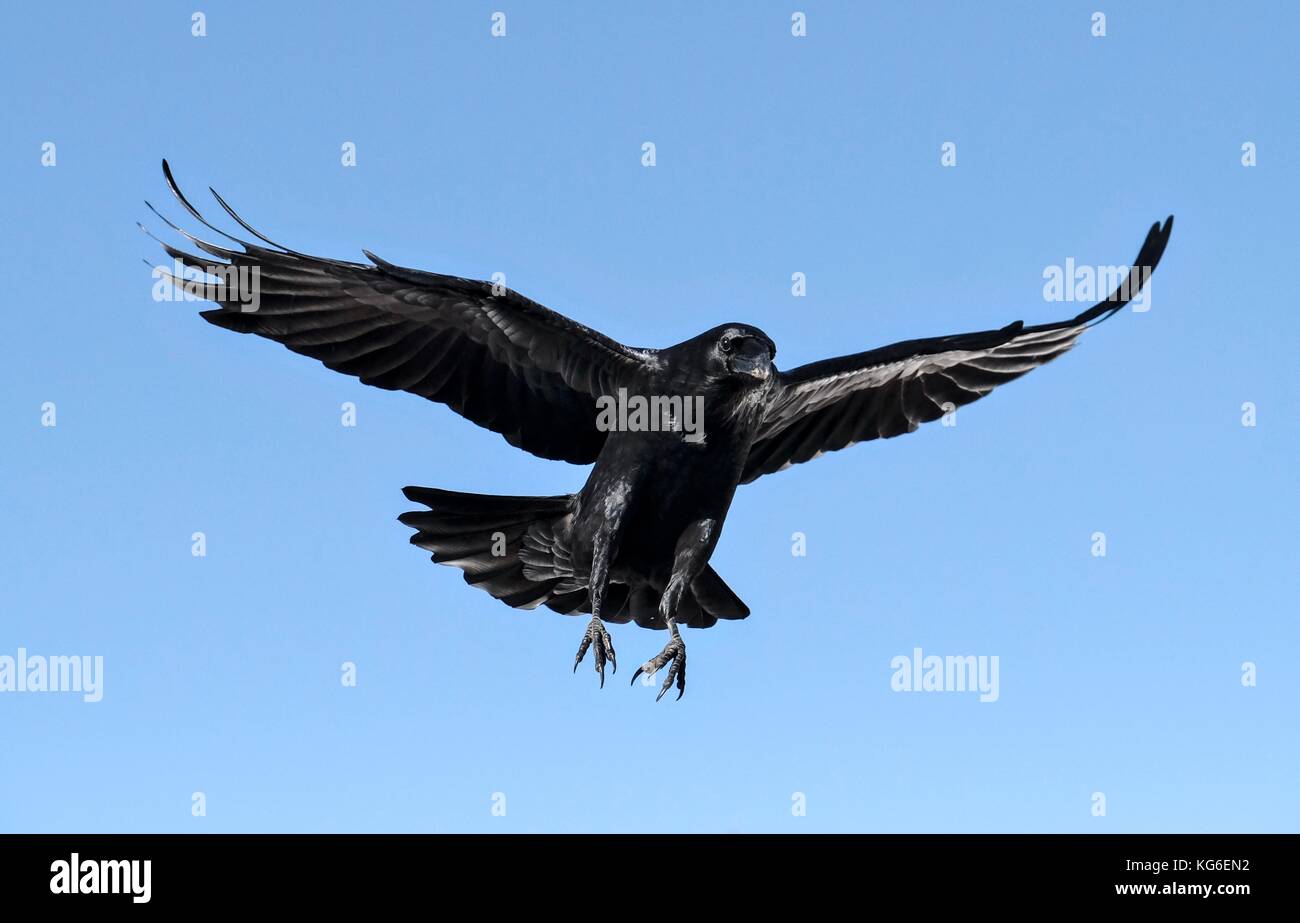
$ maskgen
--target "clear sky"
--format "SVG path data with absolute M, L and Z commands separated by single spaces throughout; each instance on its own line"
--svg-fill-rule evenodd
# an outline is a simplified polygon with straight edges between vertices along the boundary
M 1300 827 L 1296 576 L 1296 251 L 1298 116 L 1292 3 L 543 3 L 496 0 L 448 4 L 56 3 L 7 6 L 0 251 L 6 281 L 0 383 L 0 654 L 103 656 L 102 701 L 67 693 L 0 693 L 0 831 L 1293 831 Z M 308 252 L 359 260 L 363 246 L 394 262 L 483 279 L 502 271 L 511 287 L 634 346 L 667 346 L 723 321 L 753 322 L 776 339 L 782 368 L 903 339 L 1066 318 L 1083 306 L 1044 300 L 1045 267 L 1131 261 L 1150 223 L 1174 212 L 1177 225 L 1144 314 L 1125 310 L 1063 358 L 959 412 L 956 424 L 857 447 L 740 488 L 713 564 L 754 611 L 748 620 L 687 633 L 691 683 L 680 703 L 627 684 L 634 665 L 660 650 L 664 634 L 613 626 L 622 668 L 601 691 L 589 666 L 569 672 L 586 619 L 507 609 L 406 543 L 404 484 L 503 494 L 574 492 L 587 470 L 528 456 L 434 403 L 369 388 L 272 344 L 203 324 L 193 304 L 155 302 L 148 261 L 166 259 L 134 223 L 165 231 L 143 200 L 180 219 L 158 169 L 164 155 L 204 209 L 209 183 L 267 235 Z M 998 656 L 1000 696 L 892 691 L 892 658 L 923 654 Z M 792 11 L 807 12 L 807 36 L 791 36 Z M 206 37 L 190 34 L 194 7 L 206 12 Z M 495 10 L 506 12 L 506 36 L 490 35 Z M 343 403 L 356 403 L 357 426 L 341 426 Z

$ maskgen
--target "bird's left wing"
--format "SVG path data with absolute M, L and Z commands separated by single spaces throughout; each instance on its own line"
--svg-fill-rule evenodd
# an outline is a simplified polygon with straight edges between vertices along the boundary
M 232 219 L 266 246 L 230 237 L 243 248 L 238 250 L 209 243 L 166 221 L 209 257 L 199 256 L 159 242 L 181 266 L 206 278 L 176 279 L 176 284 L 220 305 L 200 315 L 217 326 L 270 339 L 373 386 L 413 393 L 442 404 L 534 455 L 581 464 L 594 463 L 607 434 L 597 428 L 596 399 L 634 381 L 653 358 L 653 351 L 630 348 L 499 285 L 398 267 L 367 253 L 374 265 L 315 257 L 275 244 L 248 225 L 213 190 L 213 195 Z M 164 173 L 173 193 L 192 217 L 221 234 L 183 196 L 164 160 Z M 208 277 L 227 284 L 204 284 Z
M 1068 351 L 1087 327 L 1114 314 L 1137 295 L 1162 256 L 1173 226 L 1173 218 L 1153 225 L 1125 280 L 1102 302 L 1069 320 L 1026 328 L 1021 321 L 996 330 L 900 342 L 887 347 L 818 362 L 780 373 L 770 394 L 759 431 L 743 470 L 742 483 L 862 441 L 891 437 L 914 431 L 922 423 L 938 419 L 951 409 L 978 400 L 999 385 L 1012 380 Z

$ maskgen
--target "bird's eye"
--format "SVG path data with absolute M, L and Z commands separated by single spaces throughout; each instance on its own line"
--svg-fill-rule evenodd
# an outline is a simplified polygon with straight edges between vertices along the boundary
M 727 353 L 731 351 L 732 347 L 732 337 L 728 336 L 722 338 L 719 345 L 722 352 Z

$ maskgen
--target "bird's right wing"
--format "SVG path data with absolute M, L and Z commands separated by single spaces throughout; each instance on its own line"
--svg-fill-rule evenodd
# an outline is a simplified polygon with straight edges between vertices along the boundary
M 1126 278 L 1105 300 L 1069 320 L 1032 326 L 1017 322 L 996 330 L 906 341 L 866 352 L 820 361 L 780 373 L 769 396 L 758 434 L 750 450 L 742 476 L 742 483 L 863 441 L 892 437 L 916 430 L 920 424 L 941 418 L 948 410 L 974 401 L 1003 385 L 1067 352 L 1088 327 L 1114 314 L 1138 294 L 1162 256 L 1174 223 L 1171 215 L 1163 225 L 1153 225 Z
M 475 423 L 500 434 L 511 444 L 539 456 L 582 464 L 594 462 L 607 434 L 597 429 L 596 399 L 634 381 L 655 353 L 628 347 L 499 285 L 399 267 L 366 253 L 374 265 L 314 257 L 277 245 L 250 227 L 213 190 L 213 195 L 234 221 L 268 246 L 235 239 L 242 251 L 207 243 L 166 222 L 212 258 L 187 253 L 160 241 L 165 251 L 184 267 L 230 283 L 219 287 L 178 279 L 175 283 L 220 305 L 200 315 L 219 327 L 269 338 L 372 386 L 409 392 L 445 404 Z M 221 234 L 182 195 L 165 160 L 162 168 L 172 192 L 191 216 Z

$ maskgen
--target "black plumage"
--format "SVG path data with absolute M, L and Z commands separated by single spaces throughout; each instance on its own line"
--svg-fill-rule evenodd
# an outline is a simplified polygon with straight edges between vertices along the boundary
M 238 249 L 207 242 L 168 222 L 206 257 L 163 243 L 164 250 L 188 269 L 212 275 L 241 269 L 256 274 L 257 307 L 228 287 L 208 293 L 218 306 L 200 315 L 218 327 L 263 336 L 377 387 L 410 392 L 443 404 L 534 455 L 595 466 L 578 494 L 547 497 L 483 496 L 422 487 L 405 488 L 407 498 L 427 508 L 400 516 L 435 562 L 461 568 L 466 581 L 514 607 L 592 614 L 574 666 L 592 649 L 600 680 L 616 656 L 605 622 L 669 629 L 669 643 L 636 674 L 669 668 L 660 692 L 685 687 L 686 656 L 678 625 L 701 627 L 748 616 L 749 609 L 709 565 L 737 485 L 858 442 L 901 435 L 1069 351 L 1086 328 L 1114 314 L 1138 293 L 1164 251 L 1174 221 L 1153 225 L 1125 283 L 1096 306 L 1067 321 L 910 341 L 780 372 L 774 367 L 775 345 L 764 332 L 743 323 L 724 324 L 668 349 L 629 348 L 509 290 L 486 282 L 402 268 L 366 252 L 371 265 L 315 257 L 276 244 L 256 231 L 213 192 L 225 213 L 258 242 L 239 240 L 212 226 L 182 195 L 164 161 L 166 181 L 191 217 L 236 242 Z M 612 426 L 600 410 L 628 397 L 678 400 L 659 427 Z M 689 426 L 691 406 L 701 409 L 694 430 Z

